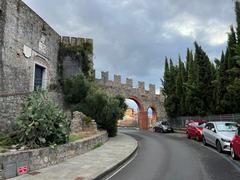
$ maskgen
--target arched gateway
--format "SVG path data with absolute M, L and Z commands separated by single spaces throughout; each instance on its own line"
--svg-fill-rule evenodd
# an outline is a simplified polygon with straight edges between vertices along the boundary
M 101 79 L 96 79 L 97 84 L 105 91 L 111 94 L 122 94 L 126 99 L 130 99 L 134 101 L 135 101 L 138 106 L 139 111 L 138 113 L 139 121 L 139 125 L 140 129 L 147 129 L 149 128 L 148 117 L 148 113 L 147 111 L 149 107 L 153 109 L 152 125 L 154 126 L 155 123 L 157 119 L 161 119 L 166 117 L 166 115 L 163 104 L 164 99 L 163 96 L 155 93 L 155 85 L 150 84 L 149 86 L 149 90 L 145 90 L 145 87 L 144 82 L 138 82 L 138 86 L 137 88 L 133 88 L 133 84 L 132 79 L 126 79 L 126 84 L 122 84 L 121 81 L 121 76 L 119 75 L 114 75 L 114 79 L 113 81 L 109 80 L 109 76 L 108 72 L 101 72 Z

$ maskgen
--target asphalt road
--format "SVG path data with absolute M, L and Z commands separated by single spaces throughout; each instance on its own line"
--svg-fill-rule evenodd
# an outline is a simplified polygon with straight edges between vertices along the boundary
M 228 154 L 219 154 L 213 147 L 206 147 L 196 141 L 187 139 L 184 134 L 164 134 L 131 130 L 124 130 L 123 132 L 135 138 L 139 143 L 139 149 L 135 158 L 131 162 L 110 178 L 110 180 L 240 180 L 240 162 L 233 161 Z

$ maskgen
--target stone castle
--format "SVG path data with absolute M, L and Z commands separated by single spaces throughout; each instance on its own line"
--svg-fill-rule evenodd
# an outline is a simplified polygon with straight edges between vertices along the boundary
M 110 94 L 119 94 L 123 95 L 126 99 L 130 99 L 134 101 L 135 101 L 138 106 L 139 111 L 138 114 L 138 124 L 141 129 L 148 129 L 149 127 L 148 113 L 147 111 L 149 107 L 153 110 L 152 123 L 150 123 L 154 126 L 157 119 L 166 119 L 166 114 L 163 103 L 164 103 L 164 96 L 163 96 L 160 91 L 160 94 L 156 94 L 155 85 L 151 84 L 150 83 L 149 88 L 147 91 L 145 88 L 145 83 L 140 81 L 138 83 L 138 87 L 133 87 L 133 80 L 128 78 L 126 78 L 126 82 L 124 83 L 121 82 L 121 76 L 119 75 L 114 75 L 114 80 L 109 80 L 109 73 L 107 72 L 101 72 L 101 77 L 100 79 L 96 79 L 97 84 L 106 92 Z
M 72 37 L 65 37 L 60 35 L 52 28 L 39 16 L 24 3 L 20 0 L 1 0 L 0 3 L 0 131 L 9 129 L 14 122 L 17 116 L 20 112 L 21 106 L 27 94 L 35 89 L 39 88 L 48 90 L 51 98 L 61 107 L 63 107 L 63 96 L 59 84 L 59 78 L 65 78 L 80 72 L 83 59 L 79 61 L 67 53 L 59 61 L 60 45 L 62 44 L 70 46 L 81 46 L 87 43 L 93 47 L 93 40 L 91 39 Z M 146 119 L 146 109 L 148 105 L 155 109 L 156 118 L 165 116 L 165 112 L 162 105 L 163 101 L 161 95 L 155 95 L 155 85 L 150 85 L 149 90 L 145 91 L 143 82 L 139 82 L 139 88 L 132 88 L 132 80 L 128 79 L 125 85 L 121 85 L 121 77 L 116 75 L 113 82 L 108 80 L 108 73 L 102 72 L 102 79 L 97 79 L 96 82 L 110 93 L 120 93 L 131 99 L 135 100 L 139 106 L 141 119 Z M 93 62 L 93 54 L 92 52 L 87 55 L 88 61 Z M 92 64 L 92 70 L 88 73 L 94 73 Z M 63 70 L 59 76 L 59 69 Z M 144 124 L 143 127 L 148 128 Z M 145 120 L 142 120 L 142 125 Z
M 60 43 L 72 45 L 80 45 L 86 43 L 93 44 L 92 39 L 62 37 L 54 30 L 39 16 L 20 0 L 1 0 L 0 3 L 0 130 L 7 129 L 12 124 L 19 113 L 26 94 L 27 94 L 37 88 L 40 88 L 48 90 L 51 97 L 59 106 L 63 106 L 63 100 L 61 91 L 58 87 L 59 81 L 59 74 L 58 70 L 60 65 L 58 56 L 59 54 Z M 78 73 L 82 64 L 66 54 L 62 61 L 63 75 L 64 77 Z M 92 61 L 92 54 L 89 54 L 88 58 Z

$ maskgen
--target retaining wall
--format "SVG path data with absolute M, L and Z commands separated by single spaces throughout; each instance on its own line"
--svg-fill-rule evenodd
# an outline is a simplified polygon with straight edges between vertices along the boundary
M 53 149 L 49 147 L 38 149 L 29 150 L 6 153 L 0 153 L 0 179 L 12 178 L 13 177 L 30 172 L 43 168 L 53 165 L 57 164 L 66 160 L 82 154 L 87 152 L 93 149 L 96 145 L 100 143 L 105 143 L 108 139 L 108 134 L 103 130 L 100 134 L 74 142 L 58 146 Z

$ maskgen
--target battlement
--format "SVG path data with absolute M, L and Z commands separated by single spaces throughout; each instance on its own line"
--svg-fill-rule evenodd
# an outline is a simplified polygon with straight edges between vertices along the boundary
M 92 45 L 93 47 L 93 39 L 86 38 L 74 37 L 65 36 L 61 36 L 60 38 L 60 42 L 65 45 L 69 45 L 74 46 L 82 45 L 86 43 L 88 43 Z
M 148 94 L 146 93 L 152 94 L 156 94 L 156 88 L 154 84 L 149 84 L 149 88 L 147 91 L 145 88 L 145 82 L 141 81 L 138 82 L 138 84 L 137 88 L 133 88 L 133 80 L 127 77 L 125 83 L 122 83 L 121 80 L 122 79 L 121 75 L 114 75 L 114 76 L 113 80 L 110 80 L 109 77 L 109 72 L 107 71 L 102 71 L 101 74 L 101 78 L 99 79 L 96 78 L 97 83 L 101 85 L 103 85 L 109 87 L 120 87 L 128 89 L 134 89 L 140 93 L 143 93 Z

